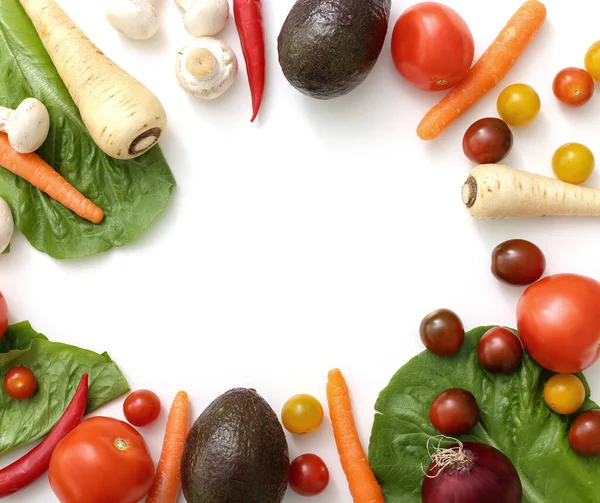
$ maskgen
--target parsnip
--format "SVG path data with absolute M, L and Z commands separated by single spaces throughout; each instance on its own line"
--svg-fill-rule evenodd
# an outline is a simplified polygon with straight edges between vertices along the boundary
M 564 216 L 600 216 L 600 190 L 573 185 L 554 179 L 513 169 L 503 165 L 488 164 L 474 167 L 463 187 L 462 194 L 463 201 L 472 216 L 479 219 L 501 219 L 525 217 Z
M 82 118 L 93 140 L 109 156 L 119 159 L 129 159 L 139 156 L 156 144 L 166 127 L 167 122 L 165 110 L 156 96 L 138 81 L 105 56 L 85 35 L 54 0 L 19 0 L 31 19 L 46 49 L 80 112 Z

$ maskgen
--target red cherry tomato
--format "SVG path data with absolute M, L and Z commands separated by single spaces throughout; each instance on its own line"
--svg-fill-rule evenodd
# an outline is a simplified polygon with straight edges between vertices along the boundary
M 8 371 L 4 378 L 4 386 L 7 393 L 11 398 L 18 400 L 23 400 L 32 396 L 37 388 L 37 382 L 35 376 L 32 371 L 24 367 L 15 367 Z
M 290 465 L 289 476 L 289 483 L 294 492 L 302 496 L 315 496 L 322 493 L 326 488 L 329 482 L 329 472 L 327 467 L 321 458 L 313 454 L 305 454 L 294 459 Z
M 420 338 L 428 350 L 439 356 L 450 356 L 456 354 L 462 346 L 464 340 L 465 332 L 463 324 L 459 317 L 453 312 L 447 309 L 440 309 L 428 314 L 422 321 L 420 325 Z
M 159 398 L 154 392 L 147 390 L 139 390 L 130 394 L 125 401 L 123 407 L 125 417 L 130 424 L 140 427 L 148 425 L 157 419 L 160 413 L 161 407 L 161 403 Z
M 464 79 L 472 66 L 474 55 L 474 43 L 472 33 L 463 18 L 451 8 L 435 2 L 422 2 L 409 8 L 399 18 L 394 28 L 392 38 L 392 56 L 398 72 L 417 87 L 430 91 L 438 91 L 452 87 Z
M 477 351 L 479 360 L 484 369 L 490 373 L 505 374 L 509 374 L 517 370 L 521 363 L 523 354 L 521 343 L 516 335 L 508 329 L 501 327 L 494 327 L 486 332 L 479 341 Z
M 542 366 L 557 373 L 576 373 L 586 369 L 600 358 L 600 283 L 590 278 L 572 274 L 561 274 L 547 277 L 528 287 L 519 301 L 517 308 L 517 324 L 522 343 L 530 356 Z
M 575 419 L 569 431 L 569 441 L 572 448 L 581 455 L 586 456 L 600 456 L 600 410 L 591 410 L 582 413 Z
M 440 432 L 447 435 L 462 435 L 473 429 L 479 420 L 479 407 L 475 398 L 469 391 L 458 388 L 453 388 L 440 393 L 433 401 L 430 407 L 430 420 L 432 425 Z
M 2 293 L 0 291 L 0 340 L 4 336 L 6 329 L 8 325 L 8 309 L 6 301 Z
M 580 107 L 587 103 L 593 96 L 595 84 L 592 77 L 587 71 L 582 69 L 571 67 L 563 70 L 558 73 L 553 82 L 553 91 L 558 100 L 567 105 L 574 107 Z

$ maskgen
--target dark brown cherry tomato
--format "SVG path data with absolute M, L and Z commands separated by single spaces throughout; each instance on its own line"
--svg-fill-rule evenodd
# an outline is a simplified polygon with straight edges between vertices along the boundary
M 37 388 L 37 382 L 34 374 L 30 369 L 23 367 L 15 367 L 8 371 L 4 378 L 4 386 L 7 393 L 11 398 L 18 400 L 23 400 L 32 396 Z
M 540 279 L 545 270 L 546 262 L 543 252 L 534 244 L 528 241 L 520 239 L 512 239 L 504 242 L 495 247 L 492 253 L 492 257 L 491 270 L 493 275 L 500 280 L 513 285 L 528 285 Z
M 589 410 L 579 415 L 574 421 L 569 431 L 569 441 L 572 448 L 579 454 L 585 456 L 600 456 L 600 410 Z
M 447 435 L 461 435 L 470 431 L 479 422 L 479 408 L 476 399 L 471 393 L 466 390 L 458 388 L 453 388 L 440 393 L 433 401 L 430 407 L 430 420 L 432 425 L 440 432 Z
M 587 103 L 593 96 L 595 84 L 592 77 L 587 71 L 579 68 L 571 67 L 560 71 L 556 76 L 553 82 L 553 92 L 558 100 L 567 105 L 574 107 L 580 107 Z
M 479 360 L 484 369 L 490 373 L 501 374 L 509 374 L 517 370 L 522 361 L 523 351 L 521 343 L 517 336 L 508 329 L 501 327 L 494 327 L 486 332 L 479 341 L 477 351 Z
M 511 148 L 513 143 L 513 135 L 509 127 L 503 120 L 496 118 L 483 118 L 472 124 L 467 130 L 463 138 L 463 150 L 466 156 L 472 161 L 479 164 L 497 163 L 503 159 L 507 155 Z
M 439 309 L 427 315 L 422 321 L 420 325 L 420 336 L 423 343 L 429 351 L 440 356 L 449 356 L 453 355 L 459 351 L 464 341 L 465 332 L 463 324 L 459 317 L 453 312 L 447 309 Z
M 294 459 L 290 465 L 289 474 L 289 483 L 291 488 L 298 494 L 302 496 L 315 496 L 322 493 L 326 488 L 329 482 L 329 472 L 327 467 L 321 458 L 314 454 L 305 454 Z

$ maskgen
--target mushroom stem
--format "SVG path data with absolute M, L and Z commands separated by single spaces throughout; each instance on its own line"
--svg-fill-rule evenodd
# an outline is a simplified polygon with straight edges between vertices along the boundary
M 195 77 L 200 78 L 208 78 L 214 73 L 218 65 L 218 63 L 212 52 L 204 48 L 197 48 L 190 51 L 190 52 L 186 60 L 186 68 L 189 73 Z

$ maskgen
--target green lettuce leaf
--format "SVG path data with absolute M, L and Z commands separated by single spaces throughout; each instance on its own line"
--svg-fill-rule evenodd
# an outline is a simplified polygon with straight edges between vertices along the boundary
M 61 417 L 72 398 L 83 374 L 88 373 L 89 379 L 89 393 L 86 413 L 91 412 L 129 391 L 129 387 L 121 371 L 106 353 L 100 355 L 91 351 L 60 343 L 51 342 L 43 335 L 35 331 L 27 321 L 9 327 L 0 342 L 0 380 L 12 367 L 23 366 L 32 370 L 37 380 L 37 390 L 31 398 L 19 402 L 9 397 L 3 387 L 0 387 L 0 455 L 38 440 L 47 434 Z
M 509 457 L 519 472 L 524 490 L 523 501 L 527 503 L 599 503 L 600 458 L 588 458 L 577 455 L 570 447 L 568 440 L 568 429 L 573 417 L 564 417 L 552 412 L 543 400 L 543 385 L 552 374 L 541 367 L 526 354 L 519 370 L 510 376 L 493 375 L 485 372 L 478 362 L 476 347 L 480 338 L 490 327 L 480 327 L 469 332 L 459 353 L 452 357 L 440 357 L 426 351 L 415 357 L 399 370 L 379 396 L 369 449 L 369 460 L 385 494 L 387 503 L 420 503 L 423 475 L 421 464 L 426 468 L 429 463 L 426 447 L 427 439 L 439 433 L 429 424 L 429 405 L 439 393 L 449 388 L 465 388 L 475 395 L 481 410 L 480 422 L 470 434 L 460 439 L 480 442 L 496 447 Z M 589 387 L 581 374 L 588 396 L 582 410 L 599 408 L 589 398 Z
M 125 245 L 135 240 L 163 210 L 175 186 L 174 178 L 159 148 L 155 147 L 135 160 L 119 161 L 106 156 L 91 139 L 70 96 L 53 65 L 28 17 L 17 0 L 0 0 L 0 105 L 14 108 L 26 97 L 35 97 L 42 101 L 49 110 L 51 126 L 48 138 L 38 153 L 80 191 L 105 211 L 106 217 L 100 225 L 95 225 L 80 218 L 26 182 L 0 167 L 0 196 L 6 200 L 12 209 L 16 224 L 33 246 L 55 258 L 83 257 L 106 251 L 112 248 Z

